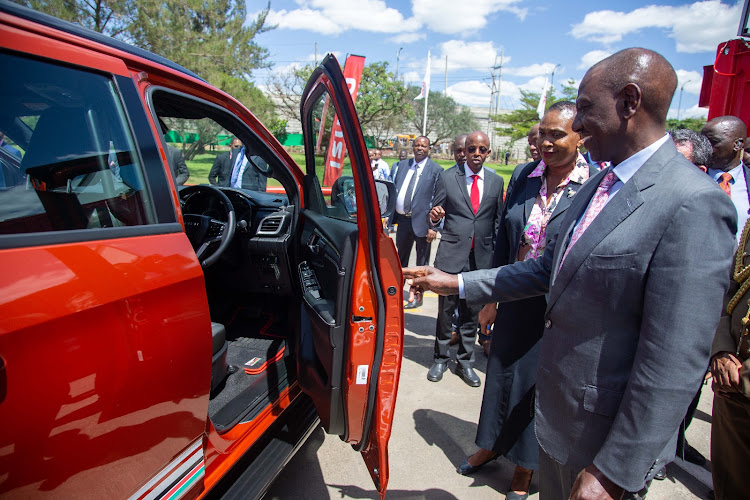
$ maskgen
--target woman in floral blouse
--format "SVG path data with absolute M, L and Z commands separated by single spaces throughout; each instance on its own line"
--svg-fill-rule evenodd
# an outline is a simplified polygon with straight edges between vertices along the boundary
M 488 329 L 498 319 L 494 330 L 476 442 L 480 449 L 457 468 L 460 474 L 471 474 L 488 462 L 502 455 L 517 465 L 507 499 L 522 499 L 527 497 L 533 470 L 538 469 L 538 447 L 533 426 L 536 369 L 546 306 L 545 298 L 541 296 L 508 303 L 487 305 L 480 314 L 480 323 L 488 323 Z M 523 260 L 542 257 L 550 237 L 557 232 L 564 213 L 578 189 L 598 168 L 589 165 L 578 150 L 583 141 L 571 128 L 576 113 L 575 104 L 566 100 L 552 104 L 540 122 L 537 144 L 541 160 L 517 166 L 507 188 L 505 207 L 496 239 L 494 266 L 500 266 Z

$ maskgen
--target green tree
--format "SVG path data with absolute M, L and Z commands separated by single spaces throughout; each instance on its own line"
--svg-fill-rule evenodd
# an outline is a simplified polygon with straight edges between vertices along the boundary
M 686 118 L 681 120 L 671 119 L 666 120 L 666 127 L 668 130 L 672 130 L 684 128 L 693 130 L 699 133 L 703 127 L 706 123 L 706 118 Z
M 376 62 L 365 66 L 359 88 L 357 99 L 355 104 L 360 122 L 365 135 L 375 137 L 381 146 L 392 136 L 394 132 L 400 129 L 404 121 L 404 117 L 408 117 L 411 110 L 407 97 L 407 89 L 403 82 L 396 80 L 392 72 L 388 72 L 388 62 Z
M 492 116 L 492 120 L 497 123 L 502 123 L 508 125 L 505 127 L 497 127 L 496 132 L 501 135 L 509 136 L 512 143 L 527 136 L 529 129 L 535 124 L 539 122 L 539 117 L 537 113 L 537 109 L 540 98 L 540 93 L 521 90 L 521 107 L 506 114 Z M 552 89 L 547 93 L 547 107 L 552 104 L 556 100 Z
M 82 26 L 113 37 L 122 37 L 130 28 L 135 20 L 136 8 L 136 0 L 14 0 L 20 4 Z
M 300 101 L 307 81 L 315 68 L 311 63 L 301 67 L 293 67 L 284 71 L 273 72 L 269 77 L 267 81 L 267 85 L 268 91 L 272 96 L 275 101 L 277 113 L 289 121 L 297 121 L 300 117 Z
M 129 30 L 129 34 L 136 45 L 168 58 L 189 69 L 242 102 L 264 121 L 272 118 L 272 106 L 251 80 L 253 69 L 270 67 L 268 50 L 259 46 L 254 40 L 255 36 L 274 28 L 265 24 L 270 4 L 250 22 L 245 25 L 247 12 L 245 0 L 137 0 L 138 6 L 136 22 Z
M 430 91 L 428 101 L 426 135 L 431 137 L 434 146 L 445 140 L 451 140 L 458 135 L 469 133 L 478 129 L 479 127 L 469 108 L 458 105 L 452 97 L 444 95 L 440 92 Z M 424 99 L 410 101 L 413 112 L 410 117 L 411 124 L 421 134 L 423 130 L 424 112 Z M 419 87 L 413 86 L 410 89 L 410 95 L 418 95 Z

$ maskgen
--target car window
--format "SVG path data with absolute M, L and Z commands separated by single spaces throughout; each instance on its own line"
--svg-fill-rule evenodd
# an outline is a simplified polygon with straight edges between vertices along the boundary
M 315 172 L 320 190 L 320 194 L 325 201 L 325 206 L 319 208 L 325 216 L 339 219 L 352 221 L 356 219 L 357 205 L 354 182 L 344 134 L 338 119 L 335 107 L 328 93 L 324 92 L 315 101 L 312 116 L 312 146 L 314 150 L 313 155 L 315 159 Z
M 163 89 L 156 89 L 150 94 L 154 113 L 161 126 L 168 153 L 168 159 L 176 185 L 212 184 L 222 187 L 232 187 L 245 190 L 265 192 L 269 186 L 283 190 L 279 182 L 272 178 L 279 169 L 272 169 L 275 157 L 255 134 L 250 133 L 233 115 L 218 107 L 190 96 Z
M 0 54 L 0 95 L 4 96 L 0 110 L 0 131 L 3 136 L 0 155 L 0 234 L 10 234 L 144 225 L 155 222 L 142 169 L 115 86 L 110 78 L 102 74 L 7 54 Z

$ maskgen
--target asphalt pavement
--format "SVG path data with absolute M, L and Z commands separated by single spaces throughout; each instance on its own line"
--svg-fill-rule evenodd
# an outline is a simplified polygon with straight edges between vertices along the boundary
M 442 380 L 436 383 L 427 381 L 426 374 L 432 362 L 437 301 L 437 295 L 427 292 L 421 308 L 405 312 L 404 353 L 392 433 L 389 445 L 390 473 L 387 498 L 432 499 L 492 499 L 503 498 L 509 487 L 514 465 L 502 458 L 488 464 L 472 476 L 460 476 L 454 469 L 477 448 L 474 441 L 481 404 L 487 360 L 481 347 L 475 344 L 476 370 L 482 380 L 481 388 L 470 388 L 455 373 L 455 345 L 451 349 L 452 361 Z M 364 499 L 379 498 L 362 458 L 337 436 L 326 435 L 322 428 L 318 428 L 293 458 L 268 491 L 266 499 L 302 498 L 307 499 L 339 498 Z M 652 500 L 693 499 L 710 499 L 711 482 L 710 461 L 704 468 L 678 459 L 667 466 L 667 479 L 653 482 L 647 498 Z M 699 407 L 687 434 L 688 442 L 708 459 L 712 402 L 711 386 L 704 386 Z M 530 499 L 538 499 L 536 476 L 532 481 Z M 438 245 L 432 244 L 433 257 Z

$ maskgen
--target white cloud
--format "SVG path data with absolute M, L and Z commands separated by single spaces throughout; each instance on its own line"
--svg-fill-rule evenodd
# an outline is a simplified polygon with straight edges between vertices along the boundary
M 678 80 L 677 93 L 682 88 L 684 92 L 692 94 L 699 95 L 700 93 L 702 82 L 702 74 L 695 71 L 690 71 L 680 69 L 676 70 Z
M 581 57 L 581 61 L 577 67 L 579 69 L 587 70 L 588 69 L 595 64 L 609 56 L 613 53 L 609 51 L 599 50 L 594 50 L 585 54 Z
M 525 19 L 528 10 L 517 6 L 522 0 L 473 0 L 470 5 L 470 15 L 464 14 L 462 8 L 453 0 L 412 0 L 412 8 L 415 18 L 423 22 L 433 31 L 446 34 L 470 33 L 486 26 L 488 20 L 491 15 L 501 11 L 509 12 L 521 20 Z
M 419 83 L 423 80 L 423 75 L 418 73 L 417 71 L 408 71 L 399 75 L 399 78 L 408 84 L 409 83 Z
M 412 32 L 408 32 L 402 33 L 397 35 L 392 38 L 393 42 L 399 44 L 406 44 L 410 43 L 426 38 L 426 34 L 417 32 L 410 31 Z
M 459 104 L 467 106 L 488 106 L 490 98 L 490 89 L 485 83 L 478 81 L 464 81 L 448 87 L 447 91 L 447 95 L 453 98 Z
M 503 71 L 505 74 L 524 77 L 533 77 L 548 74 L 552 72 L 556 65 L 553 63 L 543 63 L 539 64 L 537 63 L 528 66 L 520 67 L 504 67 Z
M 708 108 L 701 108 L 696 104 L 689 108 L 683 108 L 679 114 L 677 107 L 671 107 L 666 118 L 671 119 L 677 119 L 679 115 L 679 119 L 692 118 L 707 118 L 708 112 Z M 677 104 L 675 100 L 672 104 Z
M 307 30 L 330 35 L 351 30 L 359 30 L 380 33 L 402 33 L 406 31 L 419 29 L 422 25 L 412 19 L 406 19 L 398 10 L 388 7 L 384 0 L 298 0 L 301 8 L 293 10 L 270 10 L 268 17 L 268 24 L 277 24 L 279 28 L 286 29 Z
M 499 55 L 499 49 L 495 48 L 493 42 L 467 42 L 459 40 L 451 40 L 440 44 L 440 52 L 436 58 L 433 54 L 432 67 L 432 72 L 445 70 L 445 58 L 448 57 L 448 69 L 451 70 L 471 69 L 479 71 L 485 71 L 489 74 L 493 65 L 500 62 Z M 510 61 L 510 57 L 504 57 L 503 65 Z
M 610 44 L 621 41 L 624 36 L 648 28 L 656 28 L 668 31 L 670 37 L 675 39 L 677 51 L 689 53 L 714 51 L 718 43 L 735 35 L 741 10 L 741 1 L 729 6 L 717 0 L 708 0 L 680 6 L 665 6 L 651 5 L 628 12 L 619 12 L 608 10 L 591 12 L 586 15 L 581 23 L 573 26 L 570 33 L 576 38 L 596 41 L 606 44 Z

